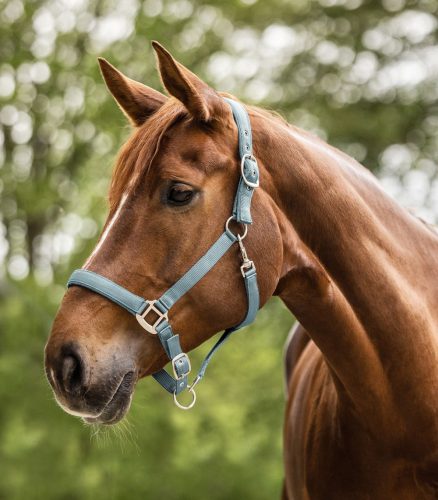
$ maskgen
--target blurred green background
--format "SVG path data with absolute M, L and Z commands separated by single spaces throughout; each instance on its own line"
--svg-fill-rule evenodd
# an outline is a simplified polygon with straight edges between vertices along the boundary
M 318 0 L 143 0 L 1 0 L 0 9 L 0 499 L 26 499 L 268 499 L 280 497 L 282 478 L 281 436 L 284 405 L 282 347 L 293 318 L 275 299 L 262 310 L 255 325 L 232 339 L 214 361 L 199 391 L 199 404 L 190 412 L 181 412 L 151 379 L 140 382 L 128 420 L 114 429 L 94 429 L 63 413 L 55 404 L 43 372 L 43 348 L 69 273 L 82 263 L 94 245 L 106 214 L 106 193 L 114 155 L 130 130 L 99 77 L 96 56 L 104 56 L 131 77 L 160 89 L 150 42 L 154 38 L 164 44 L 178 59 L 217 88 L 235 94 L 243 100 L 280 111 L 290 121 L 318 135 L 352 155 L 377 173 L 388 192 L 433 223 L 438 212 L 437 152 L 438 148 L 438 61 L 436 0 Z M 205 345 L 193 357 L 196 365 L 209 346 Z

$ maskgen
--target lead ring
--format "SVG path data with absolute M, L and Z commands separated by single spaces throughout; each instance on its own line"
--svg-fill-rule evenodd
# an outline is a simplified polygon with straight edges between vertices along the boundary
M 235 237 L 239 237 L 240 236 L 240 239 L 243 240 L 246 236 L 248 231 L 248 227 L 247 224 L 245 224 L 241 223 L 244 225 L 244 231 L 243 235 L 236 234 L 238 235 L 236 235 L 230 230 L 229 225 L 230 221 L 235 220 L 233 216 L 230 216 L 226 222 L 225 227 L 226 232 L 230 233 L 231 234 Z
M 186 406 L 182 405 L 177 399 L 176 394 L 176 392 L 173 393 L 173 397 L 175 405 L 179 408 L 183 410 L 188 410 L 192 408 L 195 405 L 196 401 L 196 394 L 193 387 L 191 387 L 190 389 L 189 387 L 189 392 L 192 393 L 192 401 Z

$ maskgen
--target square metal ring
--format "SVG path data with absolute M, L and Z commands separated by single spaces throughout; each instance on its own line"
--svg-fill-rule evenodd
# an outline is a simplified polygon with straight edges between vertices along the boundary
M 168 313 L 167 311 L 164 313 L 155 306 L 156 300 L 149 302 L 145 310 L 140 314 L 136 314 L 136 318 L 140 325 L 148 332 L 152 334 L 157 334 L 156 327 L 164 320 L 168 321 Z M 157 320 L 152 324 L 148 323 L 145 318 L 151 312 L 152 312 L 158 315 Z

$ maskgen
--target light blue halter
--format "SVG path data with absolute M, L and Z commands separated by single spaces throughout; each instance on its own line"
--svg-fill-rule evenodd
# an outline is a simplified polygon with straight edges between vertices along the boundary
M 232 215 L 226 222 L 224 232 L 205 254 L 170 288 L 157 300 L 145 300 L 110 280 L 94 272 L 83 269 L 74 270 L 66 286 L 81 286 L 99 294 L 119 305 L 135 316 L 140 325 L 149 333 L 157 335 L 172 365 L 174 378 L 164 368 L 152 375 L 168 392 L 173 394 L 176 405 L 184 410 L 194 406 L 196 399 L 195 386 L 201 380 L 214 353 L 229 337 L 235 331 L 251 323 L 254 319 L 259 308 L 259 295 L 255 265 L 248 257 L 242 241 L 247 233 L 247 225 L 252 223 L 250 210 L 253 193 L 259 185 L 259 169 L 252 151 L 252 137 L 249 117 L 244 107 L 236 101 L 225 98 L 231 107 L 238 130 L 239 140 L 239 152 L 241 160 L 241 174 L 234 202 Z M 227 329 L 209 352 L 192 384 L 188 385 L 188 376 L 191 371 L 191 365 L 188 355 L 182 351 L 178 335 L 174 333 L 168 319 L 168 312 L 175 303 L 211 270 L 234 243 L 238 243 L 243 261 L 240 267 L 245 286 L 248 306 L 244 320 L 236 326 Z M 186 407 L 177 400 L 177 395 L 187 388 L 192 395 L 192 401 Z M 232 220 L 245 225 L 244 235 L 235 235 L 228 226 Z M 147 318 L 151 313 L 158 317 L 151 324 Z

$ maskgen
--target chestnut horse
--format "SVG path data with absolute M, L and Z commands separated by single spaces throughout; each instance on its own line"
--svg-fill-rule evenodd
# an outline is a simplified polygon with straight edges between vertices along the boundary
M 436 499 L 438 495 L 438 236 L 386 195 L 372 174 L 351 158 L 309 134 L 260 109 L 247 106 L 253 132 L 254 151 L 258 161 L 261 183 L 253 198 L 253 225 L 248 229 L 247 250 L 257 266 L 261 306 L 273 295 L 278 295 L 302 325 L 297 327 L 287 350 L 288 396 L 284 435 L 285 474 L 284 497 L 291 500 L 306 499 Z M 158 297 L 201 257 L 221 233 L 230 212 L 240 173 L 237 131 L 230 107 L 224 98 L 179 63 L 161 45 L 154 43 L 162 81 L 171 98 L 128 78 L 105 61 L 100 61 L 103 76 L 112 95 L 136 128 L 120 153 L 110 188 L 110 212 L 99 242 L 84 266 L 143 297 Z M 147 334 L 129 313 L 100 295 L 75 285 L 66 292 L 46 347 L 46 373 L 60 405 L 68 412 L 90 422 L 115 423 L 127 412 L 136 381 L 164 367 L 167 358 L 156 336 Z M 246 295 L 236 260 L 239 256 L 237 245 L 188 293 L 176 304 L 169 316 L 185 350 L 190 351 L 217 332 L 241 321 L 246 311 Z

